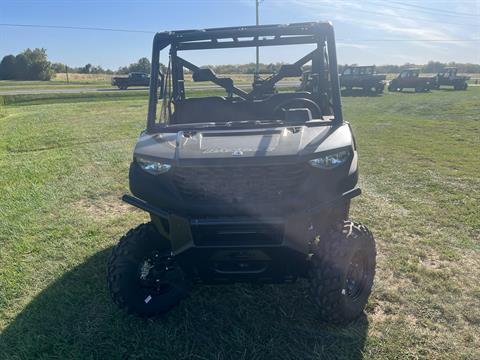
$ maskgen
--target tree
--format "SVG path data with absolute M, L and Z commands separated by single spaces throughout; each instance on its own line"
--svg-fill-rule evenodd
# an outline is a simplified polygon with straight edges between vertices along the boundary
M 0 63 L 0 79 L 2 79 L 9 80 L 14 79 L 16 59 L 14 55 L 8 55 L 4 57 Z
M 149 59 L 145 57 L 141 58 L 136 62 L 130 64 L 126 67 L 120 67 L 117 72 L 121 74 L 125 74 L 133 72 L 139 72 L 150 73 L 151 68 L 151 64 Z
M 429 73 L 437 73 L 442 70 L 445 66 L 445 64 L 443 64 L 437 61 L 430 61 L 423 67 L 423 71 Z
M 15 57 L 15 67 L 13 75 L 14 75 L 14 79 L 19 80 L 25 80 L 30 79 L 31 63 L 29 59 L 23 53 L 19 54 Z
M 79 70 L 79 73 L 88 74 L 90 73 L 92 66 L 93 65 L 89 63 L 87 64 L 83 67 L 82 66 Z
M 58 63 L 53 63 L 51 64 L 51 68 L 54 73 L 62 73 L 66 72 L 66 65 L 62 63 L 56 62 Z M 70 67 L 69 70 L 70 72 Z
M 52 73 L 51 64 L 48 60 L 46 49 L 42 48 L 35 48 L 34 50 L 27 49 L 22 53 L 28 60 L 30 64 L 28 74 L 25 79 L 34 80 L 50 80 Z
M 137 63 L 130 64 L 129 69 L 130 72 L 139 72 L 150 73 L 151 65 L 149 59 L 145 57 L 141 58 L 140 58 Z
M 90 70 L 90 73 L 93 74 L 102 74 L 106 73 L 106 70 L 103 69 L 102 66 L 98 65 L 99 66 L 92 66 Z
M 51 64 L 48 60 L 46 50 L 42 48 L 36 48 L 35 50 L 27 49 L 16 56 L 12 55 L 5 56 L 0 64 L 0 78 L 4 79 L 21 80 L 50 80 L 52 72 L 51 68 Z
M 120 67 L 117 71 L 118 74 L 128 74 L 129 70 L 130 69 L 126 66 L 122 66 L 124 67 Z

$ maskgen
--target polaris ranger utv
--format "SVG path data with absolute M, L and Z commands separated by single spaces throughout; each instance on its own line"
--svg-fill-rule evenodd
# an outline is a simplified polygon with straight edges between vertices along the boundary
M 340 86 L 346 88 L 346 90 L 350 91 L 354 88 L 361 88 L 364 92 L 368 92 L 374 90 L 377 94 L 383 93 L 385 86 L 386 75 L 376 73 L 376 68 L 373 64 L 372 66 L 349 66 L 344 69 L 340 77 Z
M 397 77 L 393 79 L 389 82 L 388 89 L 391 92 L 403 91 L 403 89 L 408 88 L 414 89 L 416 93 L 417 92 L 427 92 L 436 87 L 436 77 L 424 77 L 420 76 L 420 69 L 416 68 L 412 68 L 410 69 L 402 70 Z
M 338 77 L 334 32 L 331 23 L 301 23 L 297 24 L 236 27 L 158 33 L 154 39 L 149 104 L 146 130 L 141 133 L 135 148 L 129 174 L 131 195 L 124 195 L 124 201 L 149 213 L 151 221 L 129 231 L 112 251 L 108 266 L 108 284 L 114 303 L 139 317 L 152 317 L 166 312 L 186 296 L 192 283 L 225 284 L 237 282 L 290 283 L 301 277 L 309 279 L 311 294 L 318 305 L 321 318 L 334 323 L 347 323 L 363 313 L 373 283 L 376 257 L 374 238 L 366 227 L 348 220 L 350 200 L 362 192 L 357 186 L 358 164 L 357 146 L 349 124 L 343 120 Z M 309 43 L 313 50 L 294 63 L 282 65 L 278 72 L 258 81 L 251 91 L 241 90 L 230 78 L 217 76 L 211 69 L 198 67 L 179 55 L 194 50 L 296 45 Z M 311 63 L 312 91 L 278 91 L 274 84 L 286 77 L 300 76 L 306 63 Z M 184 82 L 185 69 L 192 72 L 193 81 L 217 84 L 225 96 L 188 97 Z M 159 55 L 168 46 L 169 52 L 164 61 L 169 64 L 160 75 Z
M 437 74 L 437 79 L 435 88 L 438 89 L 442 86 L 453 86 L 453 90 L 467 90 L 468 86 L 467 81 L 471 78 L 468 76 L 463 76 L 457 75 L 457 67 L 446 67 Z

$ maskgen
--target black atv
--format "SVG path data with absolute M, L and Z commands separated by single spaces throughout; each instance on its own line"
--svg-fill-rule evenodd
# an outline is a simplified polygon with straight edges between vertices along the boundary
M 113 251 L 108 263 L 108 283 L 114 302 L 129 312 L 142 317 L 152 317 L 166 312 L 188 294 L 191 283 L 224 284 L 237 282 L 290 283 L 302 277 L 310 280 L 311 294 L 318 305 L 321 318 L 334 323 L 346 323 L 359 316 L 366 305 L 374 279 L 376 255 L 374 239 L 366 227 L 348 220 L 350 200 L 362 193 L 358 187 L 357 148 L 350 126 L 342 117 L 334 34 L 331 23 L 301 23 L 286 25 L 252 26 L 157 33 L 154 39 L 147 127 L 138 139 L 130 169 L 130 188 L 133 195 L 124 195 L 124 201 L 149 213 L 152 221 L 127 232 Z M 316 48 L 295 62 L 281 66 L 278 72 L 262 79 L 256 77 L 253 89 L 247 92 L 236 86 L 230 78 L 217 76 L 211 69 L 198 67 L 178 54 L 195 50 L 288 45 L 313 44 Z M 274 84 L 287 77 L 302 76 L 302 66 L 311 62 L 312 91 L 278 92 Z M 226 96 L 186 97 L 184 74 L 187 68 L 196 82 L 208 81 L 218 86 Z M 159 76 L 159 52 L 169 47 L 167 70 Z

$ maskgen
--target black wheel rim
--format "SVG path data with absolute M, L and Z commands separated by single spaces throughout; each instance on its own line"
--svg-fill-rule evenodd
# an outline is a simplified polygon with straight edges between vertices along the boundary
M 361 252 L 357 252 L 352 259 L 347 270 L 347 274 L 345 284 L 345 294 L 353 300 L 358 300 L 362 295 L 366 289 L 367 269 L 366 270 L 367 265 L 364 257 Z
M 172 254 L 162 254 L 157 251 L 155 251 L 148 256 L 139 264 L 138 271 L 138 277 L 141 287 L 148 291 L 151 295 L 162 295 L 171 291 L 174 287 L 174 278 L 177 272 L 176 265 L 171 255 Z

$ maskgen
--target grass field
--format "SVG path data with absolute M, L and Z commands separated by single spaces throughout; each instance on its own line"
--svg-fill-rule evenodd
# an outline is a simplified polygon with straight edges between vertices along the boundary
M 147 99 L 143 96 L 127 97 L 33 97 L 0 103 L 0 359 L 334 359 L 385 358 L 480 359 L 480 178 L 480 87 L 464 92 L 440 91 L 423 94 L 388 94 L 378 97 L 344 97 L 344 110 L 356 133 L 360 154 L 362 196 L 353 201 L 352 218 L 368 225 L 376 236 L 378 251 L 376 282 L 365 316 L 347 327 L 329 326 L 319 322 L 303 281 L 293 285 L 267 286 L 195 287 L 191 295 L 162 319 L 146 321 L 128 316 L 114 306 L 108 296 L 105 280 L 105 264 L 109 252 L 120 236 L 130 228 L 147 219 L 145 214 L 121 203 L 118 198 L 128 190 L 128 169 L 133 145 L 144 124 Z
M 111 78 L 114 76 L 127 76 L 125 75 L 93 74 L 77 74 L 75 73 L 69 74 L 69 82 L 67 83 L 66 73 L 58 73 L 49 81 L 26 81 L 4 80 L 0 80 L 0 91 L 5 90 L 19 90 L 34 89 L 38 90 L 49 89 L 86 88 L 107 88 L 111 87 Z M 253 77 L 251 74 L 224 74 L 223 76 L 231 77 L 235 82 L 237 84 L 251 84 Z M 191 74 L 185 74 L 185 81 L 188 83 L 193 83 Z M 298 80 L 296 77 L 292 80 Z
M 106 86 L 110 86 L 112 75 L 104 74 L 69 74 L 69 81 L 67 84 L 65 72 L 59 74 L 55 74 L 53 78 L 49 81 L 27 81 L 5 80 L 0 80 L 0 89 L 13 88 L 25 89 L 32 88 L 38 89 L 39 88 L 44 88 L 48 89 L 51 88 L 74 87 L 87 87 Z

